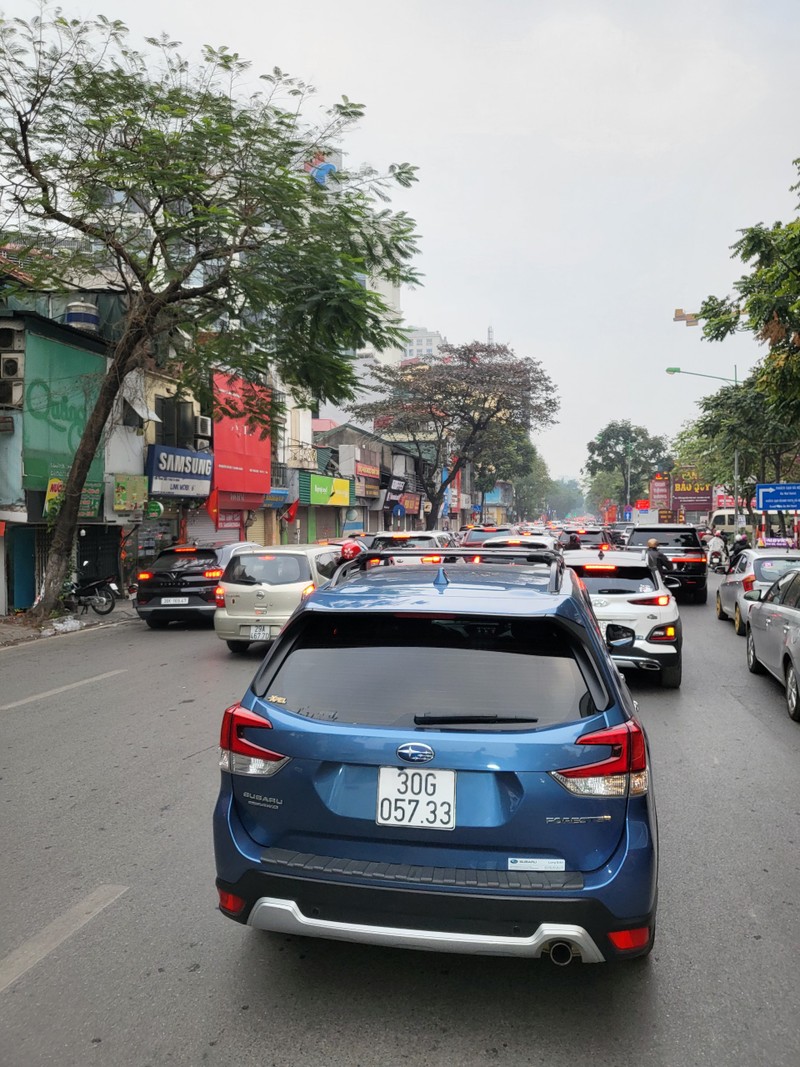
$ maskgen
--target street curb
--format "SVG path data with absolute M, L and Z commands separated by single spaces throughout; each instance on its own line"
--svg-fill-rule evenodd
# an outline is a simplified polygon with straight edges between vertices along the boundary
M 87 622 L 78 630 L 67 631 L 63 633 L 53 633 L 29 632 L 20 636 L 7 639 L 0 638 L 0 652 L 7 648 L 11 648 L 45 639 L 60 638 L 74 636 L 102 628 L 111 628 L 135 621 L 140 621 L 135 612 L 120 618 L 119 614 L 114 622 L 95 621 Z

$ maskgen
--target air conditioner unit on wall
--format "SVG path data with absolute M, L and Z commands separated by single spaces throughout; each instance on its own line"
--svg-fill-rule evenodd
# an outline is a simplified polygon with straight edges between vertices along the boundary
M 204 438 L 210 438 L 212 435 L 212 419 L 208 416 L 195 416 L 195 435 Z
M 16 328 L 12 326 L 4 326 L 0 328 L 0 352 L 20 352 L 24 351 L 25 345 L 25 333 L 22 327 Z
M 12 379 L 21 380 L 24 376 L 24 356 L 21 354 L 6 354 L 2 353 L 0 356 L 0 379 L 7 380 Z
M 21 409 L 23 405 L 23 396 L 24 390 L 22 381 L 0 380 L 0 408 L 14 408 Z

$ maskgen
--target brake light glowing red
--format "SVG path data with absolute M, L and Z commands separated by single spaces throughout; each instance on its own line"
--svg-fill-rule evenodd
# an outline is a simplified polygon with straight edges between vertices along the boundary
M 656 595 L 658 596 L 630 598 L 629 602 L 633 604 L 644 606 L 667 606 L 670 602 L 672 598 L 669 594 Z
M 607 551 L 610 549 L 610 545 L 607 543 L 602 543 L 598 546 L 600 551 Z
M 237 895 L 218 888 L 219 900 L 219 906 L 222 911 L 234 916 L 240 915 L 246 905 L 246 901 Z
M 220 578 L 223 572 L 221 568 L 215 568 L 211 569 L 208 569 L 203 572 L 203 578 Z
M 589 571 L 612 572 L 616 571 L 617 569 L 616 565 L 604 564 L 586 564 L 583 570 Z
M 421 557 L 420 562 L 423 563 L 441 563 L 443 558 L 441 555 L 427 555 Z
M 138 573 L 137 578 L 139 582 L 148 580 L 153 577 L 153 573 L 148 571 L 143 571 Z
M 609 932 L 608 935 L 609 939 L 616 948 L 621 951 L 642 948 L 646 946 L 650 941 L 651 933 L 649 927 L 642 927 L 625 930 Z
M 481 561 L 481 556 L 479 555 L 475 555 L 477 556 L 472 557 L 470 561 L 470 562 L 475 563 L 480 563 Z
M 706 557 L 704 556 L 690 557 L 692 556 L 685 556 L 683 557 L 676 557 L 674 562 L 687 563 L 706 563 Z
M 215 599 L 216 607 L 224 609 L 226 607 L 225 594 L 225 588 L 219 585 L 215 589 Z
M 188 547 L 177 547 L 173 549 L 174 552 L 179 553 L 196 553 L 197 549 L 193 545 Z

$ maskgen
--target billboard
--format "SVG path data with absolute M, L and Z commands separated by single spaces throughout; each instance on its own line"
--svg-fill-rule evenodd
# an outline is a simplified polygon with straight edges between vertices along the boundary
M 215 419 L 213 431 L 214 471 L 214 487 L 219 490 L 263 496 L 271 491 L 271 444 L 268 426 L 259 424 L 248 416 L 236 417 L 225 415 Z M 241 410 L 246 404 L 248 392 L 263 400 L 268 399 L 269 391 L 223 373 L 215 373 L 213 377 L 215 400 L 226 407 Z
M 697 512 L 710 511 L 713 506 L 713 484 L 700 478 L 696 467 L 687 465 L 674 468 L 672 475 L 672 510 L 681 510 L 685 512 Z

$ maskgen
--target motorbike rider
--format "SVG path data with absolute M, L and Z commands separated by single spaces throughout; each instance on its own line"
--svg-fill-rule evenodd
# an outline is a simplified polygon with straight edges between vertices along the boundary
M 646 561 L 649 569 L 661 571 L 662 576 L 674 570 L 674 563 L 660 550 L 657 538 L 653 537 L 647 541 Z
M 733 569 L 738 559 L 742 552 L 751 547 L 748 538 L 746 534 L 737 534 L 734 538 L 734 545 L 730 557 L 730 564 L 729 569 Z
M 718 553 L 720 563 L 724 560 L 727 554 L 725 542 L 719 534 L 715 533 L 708 540 L 707 545 L 709 557 L 709 562 L 715 553 Z

